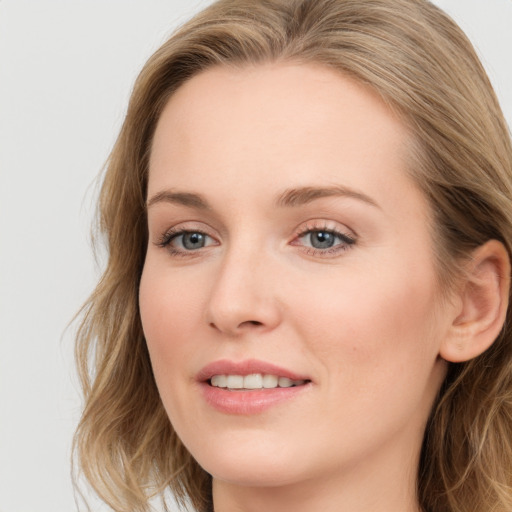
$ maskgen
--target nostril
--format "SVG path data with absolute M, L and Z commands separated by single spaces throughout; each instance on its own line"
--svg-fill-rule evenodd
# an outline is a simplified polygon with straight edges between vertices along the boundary
M 241 329 L 243 331 L 244 328 L 259 327 L 263 326 L 264 324 L 265 323 L 259 321 L 253 320 L 247 320 L 249 321 L 244 321 L 237 325 L 233 332 L 237 331 Z M 214 322 L 210 322 L 208 327 L 221 331 L 229 331 L 232 329 L 225 327 L 227 328 L 222 328 Z

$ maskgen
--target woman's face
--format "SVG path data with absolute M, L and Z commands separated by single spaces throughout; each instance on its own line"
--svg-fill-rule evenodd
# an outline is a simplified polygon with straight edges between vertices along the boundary
M 177 434 L 198 462 L 219 481 L 247 485 L 281 485 L 320 478 L 346 478 L 355 472 L 369 478 L 402 478 L 404 469 L 413 480 L 425 423 L 446 368 L 438 356 L 439 346 L 450 325 L 450 305 L 442 304 L 436 283 L 428 204 L 406 172 L 408 131 L 375 94 L 336 72 L 316 66 L 280 63 L 238 69 L 214 68 L 194 77 L 171 97 L 156 128 L 150 163 L 148 199 L 149 244 L 140 287 L 140 307 L 143 326 L 161 399 Z

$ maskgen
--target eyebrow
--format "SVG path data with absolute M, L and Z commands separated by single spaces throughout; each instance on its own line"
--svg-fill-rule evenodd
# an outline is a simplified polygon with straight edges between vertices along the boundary
M 321 198 L 332 197 L 343 197 L 356 199 L 380 209 L 380 207 L 375 200 L 363 193 L 344 186 L 336 185 L 335 186 L 323 187 L 308 186 L 304 187 L 287 189 L 279 195 L 276 201 L 276 207 L 299 207 Z M 158 203 L 165 203 L 178 204 L 187 207 L 202 210 L 209 210 L 213 209 L 202 195 L 195 193 L 174 191 L 172 190 L 163 190 L 152 196 L 147 202 L 147 209 Z
M 148 200 L 146 207 L 149 208 L 155 204 L 165 202 L 163 203 L 179 204 L 191 208 L 202 210 L 211 210 L 210 206 L 204 197 L 195 193 L 181 192 L 177 192 L 170 190 L 164 190 L 157 193 Z
M 356 199 L 380 209 L 378 203 L 370 197 L 363 193 L 344 186 L 336 185 L 335 186 L 323 187 L 306 186 L 306 187 L 288 189 L 279 196 L 276 203 L 280 207 L 296 207 L 305 205 L 317 199 L 328 197 L 343 197 Z

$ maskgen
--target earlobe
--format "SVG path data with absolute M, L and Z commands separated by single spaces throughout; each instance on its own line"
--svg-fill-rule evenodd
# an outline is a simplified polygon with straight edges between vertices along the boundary
M 448 334 L 441 344 L 440 355 L 443 359 L 452 362 L 463 362 L 475 358 L 489 348 L 498 336 L 504 324 L 508 305 L 510 282 L 510 260 L 507 250 L 501 242 L 494 240 L 490 240 L 475 250 L 469 263 L 467 271 L 458 293 L 460 306 L 459 310 L 454 318 Z

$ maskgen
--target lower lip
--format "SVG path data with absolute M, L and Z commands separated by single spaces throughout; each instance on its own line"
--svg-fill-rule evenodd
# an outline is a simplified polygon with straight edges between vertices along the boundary
M 228 414 L 241 415 L 252 415 L 261 413 L 274 406 L 295 398 L 306 390 L 310 388 L 310 384 L 285 388 L 278 388 L 251 390 L 229 390 L 222 388 L 212 386 L 207 383 L 200 383 L 201 390 L 207 403 L 218 411 Z

